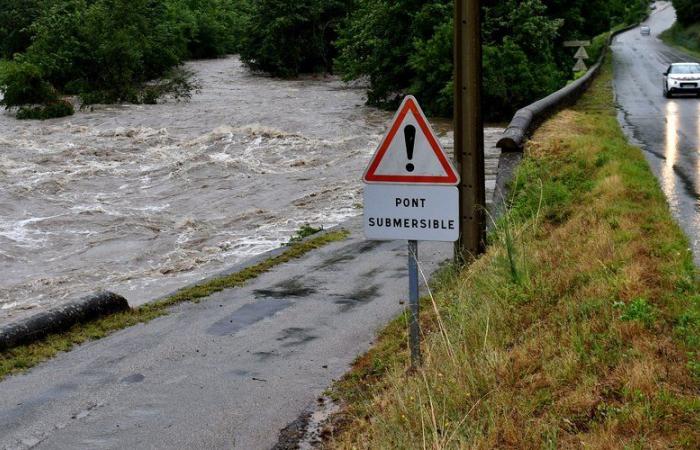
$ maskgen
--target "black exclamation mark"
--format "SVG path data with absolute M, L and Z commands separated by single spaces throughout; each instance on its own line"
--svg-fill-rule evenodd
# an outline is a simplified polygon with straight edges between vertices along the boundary
M 408 125 L 404 128 L 404 132 L 406 145 L 408 159 L 409 161 L 413 159 L 414 146 L 415 142 L 416 128 L 412 125 Z M 406 165 L 406 170 L 409 172 L 413 172 L 415 168 L 411 162 Z

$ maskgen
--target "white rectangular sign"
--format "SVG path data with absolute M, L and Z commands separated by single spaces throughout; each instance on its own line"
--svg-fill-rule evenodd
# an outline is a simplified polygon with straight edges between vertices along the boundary
M 377 184 L 366 184 L 364 191 L 364 227 L 366 239 L 377 240 L 392 240 L 396 239 L 453 242 L 459 239 L 459 197 L 458 188 L 454 186 L 425 185 Z
M 575 47 L 590 46 L 592 42 L 588 41 L 577 40 L 573 41 L 565 41 L 564 44 L 565 47 Z

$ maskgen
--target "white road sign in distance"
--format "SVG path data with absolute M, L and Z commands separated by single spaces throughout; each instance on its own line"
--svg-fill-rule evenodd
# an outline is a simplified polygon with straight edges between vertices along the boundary
M 392 240 L 396 239 L 453 242 L 459 239 L 458 187 L 453 186 L 391 184 L 366 184 L 364 192 L 364 231 L 368 240 Z

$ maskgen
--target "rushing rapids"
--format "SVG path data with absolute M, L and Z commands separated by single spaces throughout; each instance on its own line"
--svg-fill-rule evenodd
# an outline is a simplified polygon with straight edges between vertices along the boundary
M 0 285 L 0 323 L 44 307 L 100 289 L 108 289 L 126 296 L 132 305 L 149 301 L 249 257 L 281 245 L 304 223 L 328 227 L 361 213 L 361 190 L 360 175 L 392 115 L 364 106 L 364 90 L 329 77 L 287 81 L 251 75 L 235 57 L 187 64 L 202 87 L 189 102 L 168 102 L 157 105 L 99 106 L 67 118 L 42 122 L 17 120 L 9 113 L 0 114 Z M 446 123 L 436 126 L 445 146 L 451 145 Z

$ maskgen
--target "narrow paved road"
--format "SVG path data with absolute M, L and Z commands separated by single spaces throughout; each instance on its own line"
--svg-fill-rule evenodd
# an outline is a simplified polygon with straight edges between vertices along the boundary
M 27 373 L 0 382 L 0 448 L 79 449 L 147 449 L 267 449 L 276 442 L 279 430 L 292 421 L 346 371 L 353 359 L 370 346 L 376 331 L 402 310 L 406 289 L 406 242 L 366 242 L 361 235 L 361 222 L 355 219 L 352 238 L 321 249 L 258 278 L 244 288 L 227 290 L 196 304 L 183 304 L 166 317 L 121 331 L 105 339 L 89 343 L 44 364 Z M 425 244 L 419 250 L 423 267 L 429 274 L 450 254 L 451 244 Z
M 666 99 L 662 94 L 662 74 L 671 63 L 693 60 L 686 55 L 665 45 L 657 36 L 675 23 L 675 12 L 669 2 L 657 2 L 657 8 L 645 24 L 651 26 L 651 36 L 642 36 L 637 28 L 618 36 L 613 44 L 616 99 L 620 109 L 619 118 L 630 138 L 643 149 L 651 167 L 668 199 L 672 212 L 690 239 L 696 264 L 700 264 L 700 210 L 697 203 L 700 197 L 700 99 L 693 97 Z
M 352 232 L 350 239 L 318 250 L 301 259 L 280 266 L 242 288 L 226 290 L 196 304 L 181 304 L 168 316 L 121 331 L 99 341 L 88 343 L 22 374 L 0 381 L 0 449 L 30 448 L 49 449 L 147 448 L 160 449 L 267 449 L 277 442 L 279 430 L 310 408 L 327 387 L 346 372 L 354 359 L 368 349 L 378 330 L 405 308 L 403 304 L 407 289 L 406 242 L 366 242 L 362 235 L 360 217 L 345 224 Z M 419 258 L 427 277 L 452 254 L 452 243 L 420 243 Z M 494 145 L 499 133 L 487 128 L 487 192 L 492 197 L 500 151 Z

